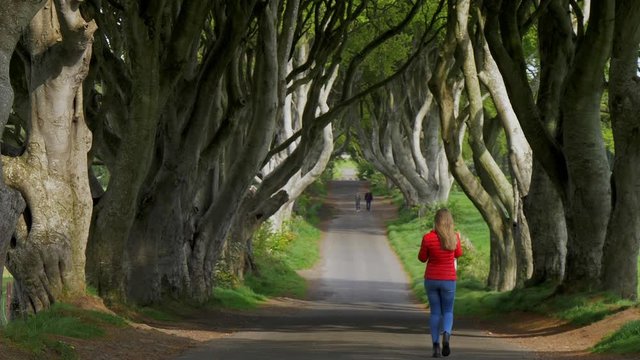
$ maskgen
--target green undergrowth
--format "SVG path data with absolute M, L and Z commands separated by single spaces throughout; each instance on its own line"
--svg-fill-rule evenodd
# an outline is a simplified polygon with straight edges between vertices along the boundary
M 254 248 L 257 270 L 245 278 L 245 285 L 257 294 L 272 297 L 286 296 L 296 298 L 302 298 L 306 295 L 307 285 L 305 280 L 296 271 L 312 267 L 319 258 L 319 247 L 318 242 L 321 232 L 302 218 L 297 217 L 290 223 L 286 225 L 284 230 L 275 233 L 262 229 L 254 235 Z
M 239 309 L 253 309 L 271 297 L 282 297 L 305 298 L 307 290 L 307 284 L 305 279 L 297 273 L 301 270 L 311 268 L 319 258 L 319 247 L 320 231 L 306 220 L 300 217 L 296 217 L 281 230 L 274 233 L 266 223 L 254 236 L 253 245 L 255 269 L 246 275 L 243 283 L 215 288 L 212 304 L 226 308 Z
M 218 285 L 215 290 L 210 305 L 217 307 L 245 310 L 255 308 L 269 298 L 280 297 L 305 298 L 307 290 L 307 282 L 297 271 L 311 268 L 319 259 L 319 244 L 321 233 L 319 229 L 319 224 L 326 215 L 322 215 L 323 202 L 328 192 L 327 183 L 332 179 L 333 165 L 294 202 L 294 216 L 290 221 L 283 225 L 280 230 L 274 231 L 270 223 L 263 224 L 253 236 L 252 243 L 252 258 L 255 266 L 245 275 L 243 281 L 238 281 L 233 275 L 226 273 L 216 275 Z
M 218 287 L 214 289 L 214 295 L 208 304 L 217 307 L 239 310 L 247 310 L 255 308 L 267 299 L 264 295 L 256 294 L 250 287 L 241 285 L 231 288 Z
M 53 355 L 63 359 L 76 359 L 75 351 L 72 345 L 65 342 L 65 338 L 91 339 L 103 336 L 107 327 L 124 327 L 127 323 L 121 318 L 107 313 L 90 310 L 83 310 L 68 304 L 60 303 L 54 305 L 49 309 L 40 312 L 36 315 L 32 315 L 25 318 L 12 321 L 0 331 L 0 336 L 19 348 L 33 354 L 37 357 Z
M 594 352 L 603 353 L 605 352 L 610 353 L 640 353 L 640 321 L 635 320 L 624 325 L 618 331 L 605 338 L 594 347 Z

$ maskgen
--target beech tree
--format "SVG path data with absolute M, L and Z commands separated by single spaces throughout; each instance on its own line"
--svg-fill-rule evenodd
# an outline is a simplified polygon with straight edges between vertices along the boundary
M 470 1 L 449 1 L 447 27 L 447 32 L 430 85 L 439 106 L 443 140 L 451 171 L 457 182 L 478 209 L 489 226 L 491 243 L 490 271 L 488 281 L 489 288 L 500 290 L 509 290 L 524 283 L 531 275 L 531 249 L 528 228 L 521 200 L 528 192 L 531 170 L 531 155 L 509 103 L 505 98 L 505 91 L 490 54 L 485 51 L 484 40 L 480 36 L 474 50 L 470 34 L 477 24 L 482 26 L 482 19 L 470 15 Z M 497 130 L 500 126 L 488 127 L 485 118 L 481 87 L 481 80 L 487 88 L 498 111 L 498 118 L 508 140 L 510 155 L 510 173 L 513 183 L 509 180 L 490 153 L 490 139 L 496 136 L 490 132 Z M 461 141 L 467 121 L 469 130 L 469 142 L 477 175 L 472 172 L 462 156 Z M 459 111 L 455 93 L 463 83 L 467 102 L 464 111 Z
M 315 59 L 305 49 L 306 41 L 293 41 L 301 45 L 299 55 L 286 79 L 290 81 L 286 94 L 295 94 L 296 102 L 291 104 L 295 109 L 296 119 L 289 119 L 290 104 L 284 92 L 281 96 L 283 129 L 276 138 L 269 153 L 265 155 L 265 167 L 261 170 L 262 179 L 255 187 L 256 192 L 244 199 L 241 214 L 248 214 L 238 218 L 235 234 L 230 240 L 248 244 L 255 229 L 279 209 L 285 211 L 307 186 L 320 176 L 332 154 L 333 146 L 333 135 L 330 123 L 340 118 L 351 105 L 363 97 L 401 74 L 419 52 L 398 60 L 398 69 L 376 78 L 373 84 L 360 81 L 356 74 L 368 57 L 404 30 L 420 10 L 423 2 L 419 1 L 414 3 L 359 3 L 358 7 L 342 8 L 343 3 L 329 9 L 310 31 L 303 29 L 302 33 L 315 33 L 311 50 L 315 49 Z M 400 13 L 399 18 L 371 38 L 355 47 L 349 49 L 355 52 L 341 61 L 336 61 L 344 55 L 348 40 L 355 34 L 366 32 L 366 27 L 361 27 L 362 19 L 357 15 L 372 11 L 378 11 L 380 6 Z M 335 17 L 345 10 L 349 10 L 342 15 L 345 19 L 334 23 L 335 28 L 316 25 L 330 22 L 328 16 Z M 340 42 L 316 43 L 332 33 L 344 33 L 343 37 L 334 39 Z M 295 132 L 286 130 L 291 120 L 301 128 Z M 331 96 L 331 89 L 341 88 L 337 95 Z M 287 61 L 281 61 L 281 69 L 287 69 Z M 339 67 L 345 69 L 344 73 L 338 74 Z M 301 66 L 294 66 L 302 60 Z
M 355 111 L 351 114 L 352 120 L 347 122 L 347 127 L 352 128 L 359 143 L 359 155 L 368 161 L 402 192 L 407 206 L 418 208 L 421 213 L 425 208 L 447 201 L 452 182 L 442 143 L 439 136 L 440 126 L 434 107 L 433 97 L 426 87 L 431 73 L 432 43 L 438 34 L 441 21 L 439 17 L 445 2 L 441 1 L 428 8 L 423 19 L 415 21 L 414 27 L 424 27 L 427 32 L 410 31 L 377 54 L 377 61 L 370 63 L 360 75 L 365 81 L 379 73 L 384 73 L 398 55 L 418 45 L 424 49 L 405 71 L 382 89 L 372 94 L 360 104 L 359 115 Z
M 0 131 L 3 132 L 12 111 L 14 99 L 14 91 L 11 83 L 10 68 L 12 56 L 24 29 L 27 27 L 33 17 L 44 5 L 44 1 L 37 2 L 29 1 L 16 0 L 12 1 L 4 1 L 0 9 Z M 7 251 L 12 244 L 14 231 L 19 217 L 25 207 L 25 202 L 19 192 L 8 187 L 2 177 L 0 177 L 0 208 L 2 212 L 0 223 L 0 276 L 4 271 Z M 0 296 L 5 296 L 0 288 Z M 4 169 L 0 162 L 0 170 Z
M 233 214 L 234 197 L 245 188 L 246 181 L 234 182 L 233 171 L 248 172 L 256 165 L 256 158 L 271 130 L 269 112 L 276 107 L 269 92 L 275 84 L 273 60 L 270 56 L 274 38 L 272 5 L 254 12 L 256 1 L 223 2 L 189 1 L 177 6 L 173 3 L 90 3 L 98 26 L 96 52 L 90 108 L 91 124 L 95 134 L 94 154 L 103 161 L 110 173 L 108 188 L 95 207 L 88 253 L 91 260 L 87 269 L 100 294 L 108 300 L 129 300 L 144 303 L 159 300 L 163 295 L 205 298 L 210 293 L 212 268 L 204 259 L 215 254 L 212 229 L 228 230 L 218 224 L 227 213 L 219 209 L 224 203 Z M 244 39 L 252 24 L 259 26 L 261 37 L 257 40 L 258 50 L 268 54 L 255 58 L 257 68 L 266 67 L 254 84 L 265 84 L 255 88 L 252 99 L 242 97 L 250 84 L 244 83 L 242 67 L 255 60 L 242 52 Z M 233 139 L 233 133 L 242 133 L 253 147 L 237 152 L 233 164 L 223 151 Z M 231 171 L 214 165 L 217 159 L 236 168 Z M 236 120 L 243 116 L 256 119 L 240 123 Z M 259 115 L 253 108 L 263 108 L 265 117 Z
M 634 1 L 617 0 L 615 10 L 615 23 L 612 53 L 609 72 L 609 98 L 615 147 L 612 184 L 613 190 L 612 199 L 613 207 L 607 230 L 603 255 L 602 281 L 604 288 L 624 298 L 637 299 L 638 277 L 637 261 L 640 244 L 640 219 L 637 212 L 640 207 L 640 178 L 638 174 L 640 170 L 640 119 L 638 115 L 640 108 L 640 79 L 638 75 L 638 53 L 640 45 L 640 4 Z
M 18 222 L 8 254 L 7 266 L 15 278 L 16 299 L 19 310 L 38 312 L 65 297 L 79 296 L 85 293 L 85 252 L 91 217 L 92 203 L 87 174 L 87 154 L 91 146 L 91 135 L 84 121 L 82 82 L 87 73 L 91 54 L 95 23 L 84 21 L 76 1 L 50 0 L 32 19 L 23 38 L 20 54 L 23 68 L 16 67 L 12 78 L 24 77 L 25 91 L 24 106 L 15 106 L 16 116 L 26 120 L 26 140 L 18 156 L 2 156 L 5 182 L 20 192 L 26 201 L 26 211 Z
M 424 209 L 446 201 L 452 184 L 452 179 L 449 173 L 443 146 L 439 136 L 440 128 L 438 118 L 432 115 L 433 96 L 426 90 L 427 76 L 421 77 L 411 74 L 402 77 L 371 97 L 371 101 L 364 102 L 370 108 L 365 114 L 368 125 L 355 124 L 360 139 L 362 155 L 394 183 L 404 193 L 406 206 L 418 208 L 420 213 Z M 411 84 L 409 77 L 415 77 L 420 84 Z M 414 65 L 409 71 L 417 69 Z
M 605 242 L 621 236 L 610 232 L 627 231 L 623 237 L 638 239 L 636 226 L 617 226 L 617 201 L 612 201 L 611 171 L 600 127 L 600 106 L 604 84 L 604 71 L 609 60 L 615 23 L 626 23 L 627 16 L 635 16 L 634 7 L 624 2 L 593 2 L 587 12 L 576 2 L 556 0 L 536 4 L 529 2 L 518 3 L 498 1 L 484 2 L 487 16 L 486 34 L 490 47 L 507 85 L 509 96 L 538 162 L 545 171 L 562 201 L 567 234 L 567 250 L 563 289 L 572 290 L 601 289 L 602 263 L 614 260 L 602 256 Z M 522 37 L 532 23 L 538 18 L 542 78 L 536 95 L 527 80 Z M 637 287 L 628 282 L 632 279 L 626 276 L 623 285 L 613 285 L 622 296 L 634 298 Z M 629 183 L 622 179 L 629 176 L 627 167 L 616 169 L 614 165 L 613 180 L 628 189 Z M 629 28 L 617 32 L 620 39 L 634 39 L 635 29 Z M 625 256 L 627 265 L 637 261 L 637 252 L 631 247 Z M 629 75 L 620 76 L 620 68 L 610 70 L 622 84 Z M 617 118 L 634 107 L 618 106 Z M 629 11 L 616 13 L 616 6 Z M 625 120 L 616 124 L 626 128 Z M 606 244 L 607 249 L 615 249 L 615 245 Z M 527 21 L 524 16 L 530 16 L 533 21 Z M 626 57 L 619 51 L 617 57 Z M 628 138 L 619 138 L 623 144 Z M 633 40 L 626 45 L 633 47 Z
M 91 259 L 88 269 L 91 280 L 107 300 L 122 300 L 143 303 L 158 301 L 166 296 L 203 300 L 210 296 L 214 283 L 214 270 L 227 241 L 245 243 L 255 229 L 300 190 L 287 187 L 287 182 L 297 174 L 317 174 L 314 164 L 321 164 L 327 153 L 329 123 L 360 95 L 352 76 L 368 53 L 398 33 L 416 15 L 423 1 L 402 3 L 403 18 L 360 50 L 360 56 L 348 61 L 344 77 L 338 77 L 341 91 L 334 101 L 328 100 L 331 78 L 340 62 L 342 45 L 368 3 L 357 1 L 268 1 L 190 1 L 177 6 L 165 3 L 141 4 L 130 2 L 91 3 L 90 9 L 98 24 L 95 62 L 89 78 L 92 82 L 88 111 L 95 136 L 93 155 L 105 164 L 111 178 L 105 193 L 96 202 L 88 253 Z M 279 130 L 285 119 L 286 96 L 308 86 L 298 131 L 287 133 Z M 309 47 L 305 60 L 296 64 L 292 59 L 307 43 Z

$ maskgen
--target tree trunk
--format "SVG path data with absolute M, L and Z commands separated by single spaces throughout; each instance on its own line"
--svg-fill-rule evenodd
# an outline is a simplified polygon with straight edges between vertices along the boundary
M 455 61 L 453 55 L 457 44 L 455 36 L 456 12 L 453 3 L 449 3 L 447 32 L 445 41 L 429 85 L 439 106 L 442 136 L 450 169 L 454 177 L 465 193 L 474 204 L 488 224 L 490 231 L 491 247 L 490 272 L 488 279 L 488 284 L 492 289 L 501 290 L 511 289 L 515 284 L 515 256 L 509 254 L 504 240 L 505 230 L 510 230 L 510 226 L 506 228 L 502 225 L 501 216 L 491 197 L 482 186 L 476 177 L 470 170 L 462 157 L 461 140 L 463 135 L 464 123 L 462 116 L 457 116 L 456 111 L 457 102 L 455 96 L 457 75 L 453 67 Z
M 111 177 L 108 189 L 95 208 L 91 233 L 91 246 L 88 253 L 90 260 L 89 268 L 92 283 L 96 286 L 101 297 L 108 301 L 126 299 L 125 283 L 126 269 L 130 264 L 126 254 L 126 242 L 137 211 L 139 193 L 151 162 L 159 109 L 158 78 L 154 71 L 157 67 L 156 58 L 148 52 L 153 52 L 145 46 L 141 44 L 132 56 L 142 59 L 147 59 L 147 63 L 140 63 L 134 71 L 133 87 L 128 127 L 119 149 L 115 166 L 110 169 Z
M 10 81 L 10 62 L 16 46 L 22 34 L 22 30 L 27 27 L 36 13 L 45 5 L 45 1 L 35 2 L 27 2 L 19 0 L 6 1 L 0 9 L 0 134 L 3 132 L 11 111 L 14 100 L 14 93 Z M 7 258 L 7 252 L 12 243 L 12 239 L 18 219 L 25 207 L 25 202 L 19 192 L 8 187 L 5 183 L 3 177 L 0 177 L 0 231 L 0 276 L 4 272 L 5 262 Z M 5 297 L 0 286 L 0 297 Z M 0 172 L 4 172 L 0 162 Z
M 445 203 L 448 201 L 451 188 L 453 184 L 453 177 L 451 174 L 444 147 L 440 134 L 440 122 L 435 102 L 432 102 L 432 107 L 429 108 L 430 112 L 425 119 L 425 123 L 423 127 L 423 134 L 424 138 L 423 142 L 425 147 L 425 156 L 429 173 L 430 182 L 437 184 L 437 188 L 433 189 L 435 193 L 435 201 L 438 203 Z
M 369 139 L 369 141 L 361 140 L 361 150 L 364 158 L 369 162 L 398 188 L 402 192 L 406 206 L 410 207 L 416 204 L 418 196 L 416 191 L 406 178 L 401 174 L 399 170 L 382 152 L 382 145 L 380 141 L 380 134 L 385 132 L 382 131 L 375 115 L 371 113 L 370 118 L 372 123 L 370 131 L 370 135 L 366 133 L 361 123 L 356 121 L 354 125 L 359 139 Z M 365 116 L 363 112 L 360 116 Z
M 77 296 L 85 293 L 85 253 L 93 203 L 90 190 L 87 163 L 87 154 L 91 146 L 91 134 L 84 121 L 82 93 L 82 82 L 87 73 L 90 59 L 95 23 L 84 21 L 78 8 L 63 1 L 50 2 L 32 19 L 26 44 L 31 56 L 29 75 L 31 103 L 31 130 L 25 154 L 19 157 L 2 157 L 5 168 L 5 179 L 9 185 L 18 189 L 27 201 L 28 219 L 16 234 L 15 244 L 9 252 L 8 266 L 14 274 L 19 291 L 17 295 L 21 310 L 38 312 L 65 296 Z
M 574 32 L 567 0 L 550 1 L 541 13 L 539 29 L 541 69 L 541 81 L 537 105 L 527 79 L 527 68 L 519 24 L 516 20 L 519 4 L 507 1 L 485 3 L 488 14 L 485 34 L 507 85 L 509 96 L 537 160 L 543 167 L 563 200 L 568 237 L 566 268 L 562 288 L 577 291 L 598 288 L 604 238 L 611 208 L 610 173 L 600 128 L 600 105 L 604 79 L 603 72 L 609 57 L 613 31 L 614 2 L 597 2 L 590 6 L 588 26 L 585 31 Z
M 637 213 L 640 206 L 640 137 L 640 119 L 637 114 L 640 110 L 640 79 L 637 73 L 637 56 L 640 43 L 640 4 L 634 1 L 620 0 L 616 2 L 616 20 L 613 41 L 613 48 L 610 69 L 610 77 L 609 98 L 615 147 L 615 152 L 612 185 L 614 190 L 613 199 L 613 209 L 608 227 L 604 250 L 602 279 L 604 288 L 623 298 L 636 300 L 638 296 L 638 255 L 640 244 L 640 218 Z
M 136 220 L 132 225 L 125 250 L 127 261 L 126 269 L 126 295 L 128 300 L 141 305 L 157 302 L 164 298 L 188 298 L 191 280 L 188 268 L 188 262 L 191 257 L 194 219 L 200 215 L 193 201 L 195 191 L 202 182 L 195 170 L 196 166 L 186 159 L 182 159 L 181 163 L 171 166 L 163 167 L 151 188 L 146 188 L 143 192 L 144 200 L 137 211 Z
M 529 193 L 525 199 L 524 204 L 532 240 L 533 266 L 533 273 L 529 284 L 534 285 L 545 282 L 560 283 L 564 275 L 566 251 L 567 230 L 564 218 L 564 209 L 560 198 L 540 163 L 534 162 L 532 179 Z
M 597 4 L 591 11 L 591 15 L 585 37 L 585 43 L 579 44 L 573 66 L 567 80 L 560 107 L 560 115 L 563 121 L 563 148 L 566 159 L 569 178 L 569 185 L 567 189 L 568 203 L 565 209 L 568 228 L 567 258 L 564 287 L 576 290 L 594 290 L 600 285 L 602 253 L 607 227 L 611 213 L 611 190 L 610 177 L 611 173 L 602 136 L 600 120 L 600 106 L 604 80 L 603 71 L 609 58 L 613 31 L 614 4 L 610 2 Z
M 505 85 L 497 65 L 490 53 L 488 45 L 485 40 L 481 37 L 481 45 L 483 52 L 482 61 L 483 65 L 482 70 L 478 75 L 479 78 L 488 89 L 498 112 L 498 117 L 505 132 L 509 151 L 509 168 L 511 175 L 514 200 L 512 208 L 506 209 L 510 214 L 513 230 L 514 241 L 517 257 L 517 264 L 516 287 L 523 287 L 532 274 L 533 270 L 533 263 L 530 231 L 524 210 L 523 200 L 528 194 L 531 182 L 532 164 L 532 151 L 525 137 L 508 97 Z
M 96 53 L 101 94 L 94 94 L 104 105 L 92 108 L 96 114 L 94 128 L 99 129 L 98 142 L 94 149 L 109 169 L 111 177 L 107 190 L 95 207 L 88 252 L 90 279 L 106 301 L 126 301 L 130 280 L 139 274 L 130 270 L 148 265 L 150 270 L 139 272 L 149 286 L 136 290 L 135 296 L 144 300 L 157 299 L 161 293 L 178 293 L 185 287 L 174 283 L 180 276 L 172 265 L 144 263 L 166 257 L 163 252 L 143 247 L 163 243 L 165 239 L 136 239 L 130 244 L 132 229 L 137 233 L 145 225 L 159 226 L 142 215 L 152 212 L 146 206 L 161 198 L 160 210 L 167 210 L 158 221 L 180 209 L 185 212 L 162 223 L 160 227 L 174 225 L 173 230 L 191 226 L 179 223 L 180 219 L 189 222 L 194 198 L 168 210 L 186 191 L 193 190 L 179 182 L 172 187 L 163 181 L 184 180 L 179 176 L 164 173 L 174 171 L 176 159 L 189 159 L 184 163 L 203 165 L 202 173 L 212 176 L 209 168 L 198 162 L 199 147 L 208 145 L 206 139 L 215 137 L 234 127 L 221 125 L 218 117 L 209 116 L 211 112 L 218 111 L 233 118 L 241 104 L 231 103 L 228 110 L 221 105 L 215 87 L 233 59 L 253 11 L 252 2 L 224 4 L 216 13 L 210 1 L 193 0 L 178 7 L 160 2 L 145 4 L 133 2 L 89 4 L 100 26 L 101 51 Z M 204 42 L 201 34 L 209 16 L 215 17 L 220 42 Z M 190 146 L 181 146 L 180 135 L 198 132 L 198 140 Z M 174 250 L 189 240 L 180 237 L 168 247 Z M 153 186 L 168 192 L 178 192 L 175 196 L 153 193 Z M 163 151 L 182 150 L 186 154 L 168 154 L 165 160 Z M 202 251 L 200 244 L 191 243 L 195 252 Z M 212 91 L 206 99 L 198 91 Z M 211 145 L 210 153 L 216 153 L 217 147 Z M 206 184 L 212 187 L 217 183 L 214 179 Z M 174 98 L 181 100 L 180 107 L 176 106 Z M 193 182 L 203 185 L 199 178 Z
M 489 285 L 500 290 L 510 290 L 516 286 L 517 270 L 516 250 L 512 224 L 517 224 L 517 218 L 515 202 L 514 189 L 488 150 L 484 140 L 484 109 L 474 51 L 471 45 L 468 22 L 470 1 L 466 0 L 459 0 L 456 5 L 455 39 L 457 43 L 457 54 L 461 56 L 462 70 L 465 81 L 465 88 L 469 105 L 469 142 L 472 149 L 474 162 L 481 184 L 477 184 L 478 190 L 472 195 L 479 196 L 475 202 L 493 232 L 492 239 L 502 242 L 499 246 L 491 246 L 491 255 Z M 464 175 L 459 181 L 464 188 L 473 189 L 472 179 Z M 489 192 L 491 201 L 483 200 L 487 196 L 480 193 Z M 497 278 L 497 283 L 491 282 Z

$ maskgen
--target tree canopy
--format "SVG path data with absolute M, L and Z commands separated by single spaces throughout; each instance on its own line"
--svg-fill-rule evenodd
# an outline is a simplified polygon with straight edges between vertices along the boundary
M 369 162 L 403 193 L 406 205 L 421 211 L 446 201 L 454 181 L 468 195 L 489 226 L 492 243 L 488 287 L 502 291 L 551 280 L 567 291 L 606 289 L 626 298 L 637 298 L 637 261 L 640 244 L 640 135 L 638 73 L 640 5 L 631 0 L 598 2 L 559 0 L 528 1 L 410 0 L 201 0 L 156 2 L 123 0 L 45 0 L 28 4 L 7 0 L 0 13 L 0 28 L 0 126 L 3 130 L 0 203 L 4 216 L 0 228 L 0 249 L 15 280 L 20 311 L 37 311 L 66 296 L 83 293 L 88 282 L 107 300 L 146 304 L 170 298 L 205 300 L 212 294 L 214 270 L 228 244 L 236 244 L 250 259 L 252 234 L 268 220 L 275 228 L 289 217 L 295 199 L 322 173 L 332 158 L 347 149 L 359 160 Z

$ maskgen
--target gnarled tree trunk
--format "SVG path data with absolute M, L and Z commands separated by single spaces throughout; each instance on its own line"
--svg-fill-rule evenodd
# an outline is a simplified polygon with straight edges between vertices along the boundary
M 83 111 L 82 82 L 88 71 L 95 23 L 83 20 L 76 3 L 61 0 L 49 2 L 32 20 L 25 43 L 30 55 L 27 71 L 31 104 L 30 129 L 26 151 L 19 157 L 3 157 L 5 181 L 21 192 L 26 200 L 28 212 L 17 228 L 15 242 L 9 252 L 7 265 L 16 279 L 17 297 L 21 310 L 36 312 L 47 307 L 64 296 L 75 296 L 85 293 L 85 253 L 92 209 L 92 202 L 87 167 L 87 154 L 91 146 L 91 134 L 85 123 Z
M 616 2 L 616 16 L 610 72 L 609 100 L 611 109 L 613 133 L 615 142 L 615 152 L 613 174 L 613 209 L 608 226 L 604 250 L 602 279 L 604 288 L 624 298 L 637 300 L 638 273 L 637 262 L 640 243 L 640 218 L 637 213 L 640 206 L 640 120 L 638 116 L 640 110 L 640 79 L 637 72 L 638 60 L 638 51 L 640 44 L 640 5 L 637 1 L 620 0 Z
M 38 2 L 15 0 L 4 2 L 0 10 L 0 133 L 3 132 L 11 111 L 14 99 L 14 92 L 10 82 L 10 62 L 17 44 L 22 34 L 23 29 L 27 27 L 33 17 L 44 5 L 44 1 Z M 25 203 L 20 193 L 6 185 L 4 179 L 0 176 L 0 275 L 2 275 L 5 265 L 7 251 L 10 247 L 18 218 L 25 208 Z M 0 289 L 0 297 L 4 297 L 1 286 Z M 0 171 L 4 170 L 0 162 Z

